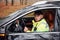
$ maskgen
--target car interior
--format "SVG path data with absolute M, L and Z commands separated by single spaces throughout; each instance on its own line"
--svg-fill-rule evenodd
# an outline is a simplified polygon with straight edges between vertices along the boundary
M 32 20 L 34 20 L 34 11 L 29 13 L 21 17 L 18 20 L 19 20 L 19 22 L 22 28 L 22 30 L 21 31 L 24 32 L 23 30 L 24 30 L 24 27 L 27 26 L 29 30 L 32 30 L 33 25 L 32 25 Z M 42 11 L 44 13 L 44 17 L 49 25 L 49 29 L 51 30 L 49 32 L 53 32 L 54 29 L 55 13 L 56 13 L 56 10 L 55 9 L 44 9 Z M 14 22 L 13 21 L 11 25 L 13 26 L 13 23 L 15 23 L 15 21 Z M 10 30 L 7 30 L 10 31 Z M 37 11 L 37 10 L 36 10 Z M 11 26 L 10 26 L 11 27 Z M 9 29 L 9 28 L 8 29 Z

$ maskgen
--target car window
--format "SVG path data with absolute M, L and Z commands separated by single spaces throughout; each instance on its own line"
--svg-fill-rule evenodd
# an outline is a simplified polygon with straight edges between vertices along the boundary
M 34 19 L 35 16 L 34 15 L 36 11 L 42 11 L 42 13 L 45 13 L 43 15 L 46 22 L 46 26 L 48 24 L 49 27 L 49 31 L 46 31 L 46 32 L 54 32 L 54 21 L 55 21 L 55 14 L 56 12 L 55 12 L 55 9 L 43 9 L 43 10 L 36 10 L 36 11 L 31 12 L 21 17 L 13 22 L 12 23 L 8 29 L 8 31 L 12 32 L 25 33 L 25 31 L 24 31 L 25 27 L 26 29 L 28 28 L 28 31 L 30 33 L 32 31 L 33 28 L 33 23 L 32 22 L 33 20 L 36 20 Z M 42 26 L 45 25 L 44 22 L 42 22 L 43 24 L 41 24 L 41 25 L 39 24 L 38 26 L 40 25 L 41 26 L 42 25 Z M 19 27 L 18 28 L 15 28 L 15 26 L 18 26 L 19 25 Z M 16 22 L 20 23 L 17 25 L 17 23 Z M 38 32 L 41 32 L 37 29 Z M 14 30 L 12 31 L 12 29 Z M 19 30 L 19 31 L 16 31 Z M 40 28 L 38 27 L 38 28 Z M 19 29 L 19 28 L 21 28 Z M 26 28 L 27 27 L 27 28 Z M 42 27 L 43 28 L 43 27 Z M 46 27 L 45 27 L 46 28 Z M 47 28 L 48 29 L 48 28 Z M 45 29 L 44 29 L 45 30 Z M 15 30 L 15 31 L 14 31 Z

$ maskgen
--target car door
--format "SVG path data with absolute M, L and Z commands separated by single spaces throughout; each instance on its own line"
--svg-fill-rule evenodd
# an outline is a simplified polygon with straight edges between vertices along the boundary
M 49 32 L 41 32 L 35 33 L 37 32 L 27 33 L 8 33 L 8 39 L 12 40 L 11 39 L 11 36 L 17 36 L 17 37 L 13 39 L 15 40 L 59 40 L 60 36 L 59 35 L 58 26 L 59 28 L 57 20 L 60 18 L 57 19 L 58 15 L 57 17 L 58 11 L 59 8 L 51 8 L 39 9 L 37 7 L 37 10 L 33 10 L 33 11 L 26 13 L 28 14 L 34 11 L 41 10 L 45 10 L 46 11 L 48 9 L 55 9 L 54 13 L 55 13 L 54 23 L 54 27 L 53 31 Z M 21 18 L 20 16 L 19 18 Z M 26 15 L 26 14 L 25 13 L 25 15 Z M 46 17 L 46 14 L 45 15 Z M 24 15 L 23 14 L 23 16 L 24 16 Z M 57 24 L 56 25 L 56 23 L 57 23 Z

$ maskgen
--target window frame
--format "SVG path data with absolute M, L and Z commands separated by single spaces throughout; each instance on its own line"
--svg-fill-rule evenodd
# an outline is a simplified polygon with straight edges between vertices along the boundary
M 55 20 L 54 23 L 54 32 L 56 32 L 56 31 Z M 55 13 L 55 17 L 56 16 L 57 13 Z M 44 8 L 43 10 L 45 10 Z M 32 12 L 34 12 L 33 10 Z M 27 15 L 26 13 L 25 15 Z M 56 8 L 55 9 L 56 11 Z M 42 10 L 42 9 L 41 8 L 41 10 Z M 36 10 L 35 9 L 35 11 L 36 11 Z M 31 12 L 30 11 L 30 13 L 31 13 Z M 29 14 L 29 13 L 28 12 L 28 14 Z M 21 17 L 20 16 L 20 18 L 21 18 Z M 55 19 L 56 19 L 57 18 L 55 18 Z M 38 33 L 39 33 L 39 32 L 38 31 Z

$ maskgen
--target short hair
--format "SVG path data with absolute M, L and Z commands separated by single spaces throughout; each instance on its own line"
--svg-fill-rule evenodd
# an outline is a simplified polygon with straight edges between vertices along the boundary
M 43 12 L 40 10 L 36 10 L 38 11 L 35 11 L 34 15 L 43 15 Z

